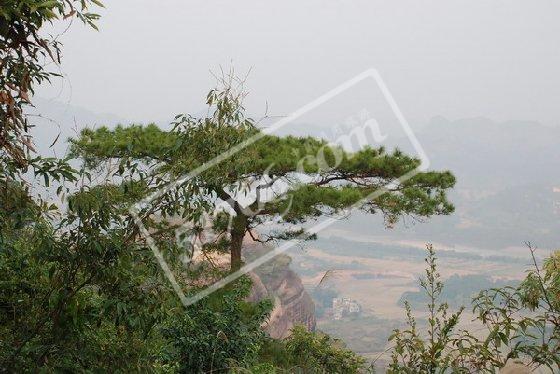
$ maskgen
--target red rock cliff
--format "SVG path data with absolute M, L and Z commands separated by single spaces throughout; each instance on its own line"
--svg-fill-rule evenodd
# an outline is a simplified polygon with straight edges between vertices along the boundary
M 304 288 L 299 276 L 289 268 L 291 257 L 281 254 L 259 267 L 250 275 L 253 280 L 253 288 L 249 300 L 256 301 L 268 298 L 274 301 L 274 308 L 264 328 L 273 338 L 284 338 L 289 336 L 291 328 L 295 325 L 304 325 L 311 331 L 315 330 L 316 325 L 314 304 L 311 298 Z M 246 263 L 266 253 L 266 247 L 252 243 L 245 243 L 244 256 Z

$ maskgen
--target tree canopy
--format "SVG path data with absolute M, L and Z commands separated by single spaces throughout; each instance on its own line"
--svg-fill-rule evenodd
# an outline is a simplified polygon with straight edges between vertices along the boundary
M 212 115 L 201 119 L 186 115 L 177 116 L 172 131 L 163 131 L 155 125 L 91 129 L 84 130 L 79 138 L 72 140 L 72 155 L 83 159 L 89 170 L 103 170 L 119 180 L 114 185 L 132 185 L 143 191 L 160 191 L 211 161 L 213 165 L 186 179 L 158 198 L 163 202 L 173 200 L 176 204 L 172 210 L 160 208 L 157 201 L 153 201 L 148 214 L 180 215 L 188 221 L 198 221 L 202 213 L 221 213 L 229 218 L 229 225 L 223 226 L 224 220 L 215 220 L 214 230 L 228 232 L 232 269 L 241 265 L 241 247 L 244 236 L 251 235 L 256 241 L 271 241 L 298 237 L 308 239 L 301 224 L 322 216 L 340 214 L 357 205 L 364 212 L 382 214 L 388 226 L 392 226 L 403 216 L 407 215 L 418 218 L 449 214 L 454 210 L 445 193 L 454 186 L 455 178 L 449 171 L 424 171 L 400 182 L 399 178 L 419 167 L 421 161 L 396 150 L 389 152 L 383 148 L 366 147 L 356 152 L 348 152 L 341 147 L 313 137 L 278 136 L 267 133 L 245 115 L 240 96 L 227 88 L 221 91 L 211 91 L 207 98 Z M 266 222 L 276 222 L 275 229 L 259 235 L 256 231 Z M 230 152 L 240 146 L 240 151 L 213 164 L 214 159 Z M 124 170 L 124 164 L 136 167 Z

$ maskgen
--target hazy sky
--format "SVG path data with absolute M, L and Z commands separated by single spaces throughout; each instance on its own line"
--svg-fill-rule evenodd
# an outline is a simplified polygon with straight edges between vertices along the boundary
M 233 65 L 241 75 L 252 68 L 247 84 L 250 93 L 248 104 L 250 110 L 261 113 L 268 101 L 271 114 L 288 114 L 342 82 L 371 67 L 378 69 L 404 113 L 413 122 L 423 122 L 437 114 L 453 119 L 483 115 L 496 120 L 525 119 L 560 125 L 560 2 L 556 1 L 317 1 L 267 1 L 105 0 L 98 33 L 76 24 L 63 36 L 65 81 L 39 91 L 41 96 L 143 122 L 166 119 L 180 112 L 195 112 L 203 108 L 203 99 L 214 80 L 208 71 Z

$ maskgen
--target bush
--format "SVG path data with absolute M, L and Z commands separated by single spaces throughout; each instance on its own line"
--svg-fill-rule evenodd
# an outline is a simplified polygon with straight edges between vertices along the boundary
M 271 301 L 267 300 L 254 304 L 244 301 L 245 297 L 249 294 L 251 283 L 249 278 L 243 277 L 223 290 L 215 293 L 191 306 L 177 318 L 171 319 L 163 330 L 164 337 L 170 342 L 170 346 L 166 351 L 163 361 L 171 365 L 175 364 L 178 372 L 190 373 L 209 372 L 223 372 L 238 366 L 250 365 L 256 362 L 258 353 L 266 337 L 261 327 L 272 307 Z
M 406 301 L 407 326 L 406 330 L 396 330 L 390 338 L 394 343 L 391 353 L 392 362 L 389 367 L 388 373 L 442 373 L 451 372 L 460 373 L 483 372 L 494 373 L 511 361 L 519 361 L 531 369 L 545 367 L 554 372 L 560 372 L 560 252 L 553 253 L 551 257 L 545 260 L 542 270 L 536 261 L 533 248 L 529 245 L 533 261 L 533 268 L 522 283 L 516 287 L 509 286 L 481 291 L 473 301 L 473 311 L 481 325 L 485 327 L 486 333 L 472 335 L 469 331 L 457 329 L 463 308 L 449 315 L 447 304 L 439 301 L 444 286 L 437 269 L 435 252 L 430 244 L 428 249 L 426 276 L 420 282 L 428 300 L 428 328 L 425 334 L 420 332 L 411 311 L 410 305 Z
M 292 335 L 283 341 L 269 339 L 263 347 L 260 354 L 260 362 L 268 362 L 274 365 L 276 372 L 321 373 L 358 373 L 365 369 L 365 359 L 344 347 L 343 343 L 327 335 L 320 332 L 309 332 L 302 326 L 297 326 L 292 329 Z

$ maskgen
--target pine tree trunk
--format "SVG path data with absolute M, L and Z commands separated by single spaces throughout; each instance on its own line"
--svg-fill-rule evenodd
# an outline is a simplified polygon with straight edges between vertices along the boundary
M 231 231 L 231 246 L 230 250 L 231 260 L 231 272 L 235 271 L 241 268 L 242 263 L 242 259 L 241 257 L 243 241 L 247 227 L 247 217 L 243 215 L 239 214 L 233 219 L 233 223 Z
M 231 258 L 231 272 L 238 270 L 241 266 L 242 262 L 241 255 L 242 249 L 243 235 L 239 235 L 239 234 L 232 231 L 231 240 L 231 252 L 230 250 Z

